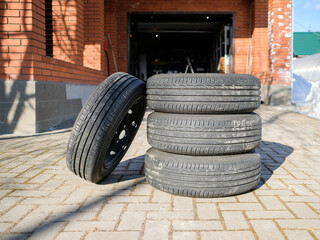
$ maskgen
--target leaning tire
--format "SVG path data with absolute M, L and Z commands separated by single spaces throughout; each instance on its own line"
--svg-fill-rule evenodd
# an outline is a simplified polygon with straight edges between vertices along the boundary
M 260 93 L 261 84 L 259 79 L 251 75 L 241 74 L 160 74 L 153 76 L 147 80 L 147 102 L 148 106 L 156 111 L 162 112 L 179 113 L 247 113 L 259 108 L 261 100 Z
M 115 73 L 102 82 L 89 99 L 81 111 L 75 123 L 70 136 L 67 148 L 66 157 L 66 162 L 69 169 L 77 175 L 87 180 L 95 183 L 100 181 L 110 174 L 118 164 L 126 152 L 132 141 L 139 127 L 144 115 L 146 103 L 145 102 L 145 83 L 142 81 L 126 73 Z
M 167 153 L 152 148 L 147 151 L 145 159 L 145 173 L 147 182 L 154 187 L 163 191 L 177 195 L 193 197 L 217 197 L 228 196 L 243 193 L 253 189 L 257 186 L 260 180 L 260 155 L 255 153 L 250 153 L 238 155 L 220 156 L 203 156 L 195 158 L 191 156 L 182 155 Z
M 176 114 L 155 112 L 148 116 L 147 133 L 149 144 L 155 148 L 167 152 L 179 154 L 192 155 L 196 156 L 236 154 L 250 152 L 260 144 L 261 136 L 261 119 L 259 115 L 254 113 L 248 114 L 232 114 L 210 115 L 204 114 L 200 115 L 188 114 Z

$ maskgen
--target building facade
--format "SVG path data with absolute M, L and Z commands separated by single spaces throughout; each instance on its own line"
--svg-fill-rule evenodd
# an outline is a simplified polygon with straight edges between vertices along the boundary
M 0 135 L 13 133 L 28 134 L 42 131 L 69 119 L 76 117 L 84 102 L 97 85 L 109 75 L 117 71 L 128 72 L 144 79 L 158 73 L 183 72 L 193 70 L 197 72 L 211 72 L 253 74 L 262 81 L 262 98 L 265 103 L 280 104 L 287 102 L 290 97 L 290 89 L 292 50 L 292 7 L 291 0 L 178 0 L 174 1 L 160 0 L 70 0 L 66 1 L 50 0 L 1 0 L 0 8 Z

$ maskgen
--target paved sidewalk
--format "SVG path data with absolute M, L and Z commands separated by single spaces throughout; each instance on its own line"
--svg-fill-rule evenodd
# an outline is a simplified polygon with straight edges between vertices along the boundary
M 137 136 L 124 159 L 109 178 L 99 185 L 87 182 L 69 172 L 65 165 L 65 155 L 66 145 L 70 131 L 29 137 L 0 139 L 0 239 L 24 239 L 29 237 L 33 239 L 113 239 L 120 240 L 149 239 L 153 240 L 162 239 L 182 240 L 197 239 L 246 239 L 295 239 L 299 240 L 320 239 L 320 121 L 279 108 L 262 106 L 257 112 L 261 114 L 263 119 L 263 141 L 258 149 L 262 158 L 262 180 L 256 190 L 242 195 L 224 198 L 187 198 L 175 196 L 156 190 L 146 183 L 143 168 L 145 151 L 149 148 L 146 138 L 146 122 L 142 124 Z

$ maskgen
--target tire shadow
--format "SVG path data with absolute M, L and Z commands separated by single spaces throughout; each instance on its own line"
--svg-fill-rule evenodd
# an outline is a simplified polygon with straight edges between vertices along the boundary
M 261 179 L 256 189 L 258 189 L 262 187 L 271 177 L 276 170 L 284 163 L 286 159 L 294 150 L 292 147 L 279 143 L 267 141 L 262 141 L 260 145 L 257 147 L 255 151 L 260 154 L 261 158 Z
M 260 145 L 256 148 L 255 152 L 259 153 L 261 157 L 261 179 L 256 189 L 260 188 L 270 179 L 273 174 L 285 161 L 287 157 L 291 155 L 294 150 L 292 147 L 280 143 L 267 141 L 262 141 Z M 136 157 L 122 160 L 119 164 L 111 174 L 105 179 L 98 183 L 100 185 L 105 185 L 128 181 L 136 179 L 140 183 L 145 182 L 144 161 L 145 155 L 141 155 Z M 133 183 L 131 184 L 135 185 L 138 183 Z
M 100 185 L 106 185 L 115 183 L 120 182 L 137 179 L 146 177 L 145 176 L 144 169 L 144 161 L 145 155 L 141 155 L 136 157 L 124 160 L 122 160 L 119 164 L 109 176 L 105 179 L 98 183 Z

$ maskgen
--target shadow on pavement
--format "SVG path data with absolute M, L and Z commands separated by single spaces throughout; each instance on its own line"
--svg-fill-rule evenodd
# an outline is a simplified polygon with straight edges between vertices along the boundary
M 87 213 L 100 206 L 104 206 L 108 205 L 108 201 L 113 198 L 119 195 L 124 197 L 123 193 L 134 188 L 138 185 L 145 183 L 144 172 L 144 155 L 142 155 L 137 157 L 130 159 L 122 161 L 110 176 L 104 180 L 97 184 L 100 185 L 106 185 L 116 183 L 121 183 L 121 185 L 111 190 L 106 189 L 104 194 L 94 197 L 91 200 L 87 201 L 81 205 L 64 205 L 67 207 L 61 212 L 55 212 L 51 213 L 49 217 L 39 226 L 35 227 L 33 226 L 27 227 L 23 229 L 23 234 L 18 233 L 11 236 L 7 236 L 5 239 L 15 240 L 18 239 L 25 239 L 26 235 L 29 237 L 35 238 L 39 237 L 39 239 L 46 234 L 50 234 L 50 231 L 53 231 L 58 228 L 62 225 L 69 221 L 75 221 L 79 217 L 81 218 L 82 215 Z M 130 180 L 136 180 L 134 181 L 128 181 Z
M 257 147 L 256 152 L 260 153 L 261 159 L 261 180 L 257 188 L 258 189 L 266 183 L 271 177 L 276 170 L 284 163 L 286 159 L 294 150 L 292 147 L 279 143 L 266 141 L 262 141 L 258 148 Z
M 144 159 L 145 155 L 141 155 L 127 160 L 121 161 L 119 164 L 111 174 L 105 179 L 98 183 L 100 185 L 104 185 L 113 184 L 119 182 L 123 182 L 129 180 L 137 179 L 145 176 L 144 171 Z
M 27 227 L 23 229 L 23 234 L 18 233 L 11 236 L 8 236 L 4 239 L 11 240 L 26 239 L 26 235 L 28 236 L 27 238 L 31 236 L 36 239 L 41 239 L 46 234 L 50 236 L 50 232 L 64 225 L 69 221 L 76 221 L 77 217 L 81 217 L 82 215 L 87 213 L 100 206 L 106 206 L 109 200 L 114 197 L 122 194 L 121 193 L 135 186 L 143 183 L 146 179 L 139 179 L 133 184 L 128 182 L 127 186 L 122 186 L 122 189 L 112 190 L 111 192 L 107 192 L 104 196 L 97 197 L 90 201 L 85 202 L 83 205 L 79 206 L 69 205 L 69 209 L 66 208 L 63 212 L 51 213 L 51 215 L 46 219 L 42 225 L 35 227 Z

